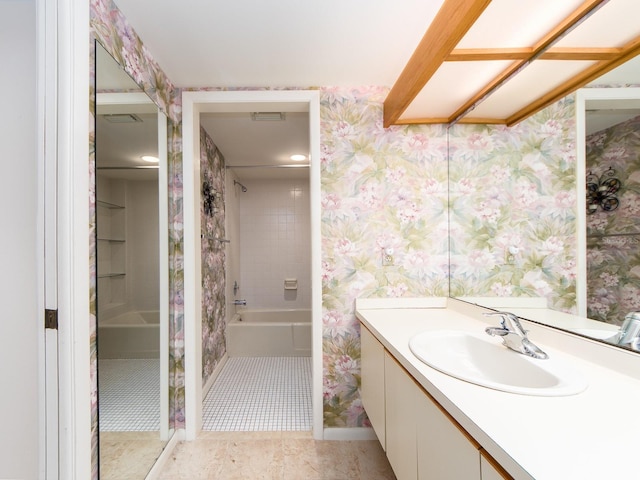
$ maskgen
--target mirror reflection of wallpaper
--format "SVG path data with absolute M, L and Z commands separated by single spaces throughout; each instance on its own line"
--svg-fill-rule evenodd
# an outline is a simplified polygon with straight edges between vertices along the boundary
M 587 293 L 588 317 L 619 325 L 629 311 L 640 310 L 640 116 L 588 136 L 586 140 L 586 170 L 600 177 L 610 168 L 615 170 L 614 176 L 621 181 L 623 187 L 616 193 L 620 203 L 616 210 L 608 212 L 599 207 L 596 212 L 587 216 Z

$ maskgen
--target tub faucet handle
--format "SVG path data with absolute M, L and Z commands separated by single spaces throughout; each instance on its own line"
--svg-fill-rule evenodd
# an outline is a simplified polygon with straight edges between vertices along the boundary
M 246 306 L 246 300 L 234 300 L 233 304 L 237 306 L 239 305 Z

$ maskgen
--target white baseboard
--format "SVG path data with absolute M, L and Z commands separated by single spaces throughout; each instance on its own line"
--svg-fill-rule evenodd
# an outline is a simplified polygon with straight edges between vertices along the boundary
M 160 475 L 163 468 L 167 461 L 171 456 L 177 444 L 185 439 L 185 431 L 181 429 L 174 432 L 161 453 L 145 478 L 145 480 L 156 480 Z
M 226 363 L 229 357 L 228 357 L 227 353 L 225 353 L 214 370 L 204 386 L 202 390 L 202 399 L 204 399 L 208 393 L 212 386 L 215 381 L 219 375 L 222 369 Z
M 377 436 L 372 428 L 358 427 L 356 428 L 325 428 L 323 432 L 323 440 L 355 441 L 377 440 Z

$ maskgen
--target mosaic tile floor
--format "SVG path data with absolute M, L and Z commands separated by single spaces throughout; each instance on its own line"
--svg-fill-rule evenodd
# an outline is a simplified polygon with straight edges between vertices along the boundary
M 101 432 L 114 431 L 158 431 L 160 426 L 159 359 L 110 359 L 108 360 L 99 360 L 98 370 L 99 394 L 99 426 Z
M 203 430 L 208 431 L 310 431 L 312 427 L 311 380 L 311 357 L 233 357 L 228 360 L 203 402 Z

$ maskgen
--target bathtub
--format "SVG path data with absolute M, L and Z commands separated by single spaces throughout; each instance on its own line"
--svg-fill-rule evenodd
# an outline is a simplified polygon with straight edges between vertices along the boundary
M 132 311 L 108 319 L 98 318 L 98 329 L 97 333 L 98 355 L 100 359 L 143 358 L 159 358 L 160 337 L 159 320 L 159 311 Z
M 233 316 L 226 328 L 227 352 L 230 357 L 273 356 L 311 356 L 311 309 L 293 309 L 291 310 L 246 310 L 239 312 Z

